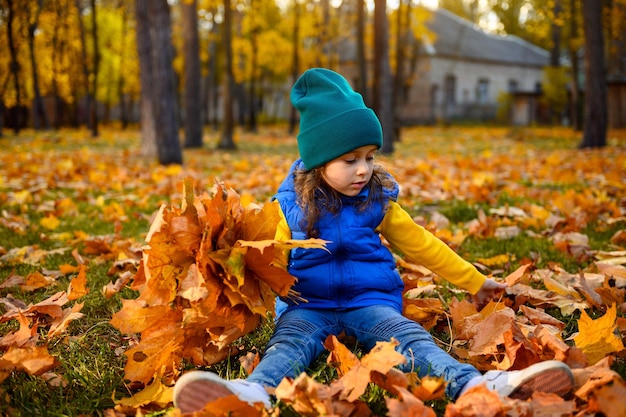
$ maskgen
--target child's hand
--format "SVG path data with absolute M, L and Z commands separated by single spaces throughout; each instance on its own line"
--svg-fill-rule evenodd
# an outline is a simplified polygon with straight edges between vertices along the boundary
M 483 285 L 477 293 L 473 296 L 474 303 L 476 307 L 479 311 L 487 304 L 493 299 L 500 297 L 507 286 L 507 283 L 499 283 L 493 280 L 494 279 L 487 278 Z

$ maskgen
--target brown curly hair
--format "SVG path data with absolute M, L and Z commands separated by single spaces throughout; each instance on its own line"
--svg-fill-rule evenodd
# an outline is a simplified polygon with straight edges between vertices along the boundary
M 324 165 L 310 170 L 301 169 L 294 172 L 294 185 L 297 196 L 297 203 L 305 214 L 304 224 L 300 225 L 306 231 L 309 238 L 319 237 L 319 231 L 313 226 L 325 211 L 335 215 L 339 212 L 342 206 L 341 194 L 327 184 L 323 177 Z M 382 164 L 374 164 L 372 177 L 366 186 L 369 190 L 368 199 L 357 204 L 360 211 L 364 210 L 371 204 L 375 202 L 385 203 L 383 189 L 392 190 L 395 186 L 395 181 Z

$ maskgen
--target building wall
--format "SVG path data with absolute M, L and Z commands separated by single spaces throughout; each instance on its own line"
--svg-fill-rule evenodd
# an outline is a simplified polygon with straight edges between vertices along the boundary
M 541 83 L 543 73 L 542 68 L 518 65 L 514 66 L 495 63 L 465 60 L 458 60 L 442 57 L 431 56 L 421 58 L 413 86 L 408 92 L 405 106 L 401 109 L 400 116 L 403 123 L 430 123 L 440 120 L 463 119 L 488 120 L 494 119 L 500 93 L 514 91 L 535 92 Z M 452 95 L 448 98 L 448 91 L 453 91 Z M 445 79 L 452 77 L 453 82 Z

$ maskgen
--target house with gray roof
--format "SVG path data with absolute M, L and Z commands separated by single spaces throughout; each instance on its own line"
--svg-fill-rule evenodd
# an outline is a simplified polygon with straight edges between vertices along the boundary
M 508 93 L 508 120 L 515 125 L 526 125 L 536 121 L 538 104 L 544 67 L 549 65 L 549 52 L 515 36 L 500 36 L 487 33 L 475 25 L 443 9 L 433 10 L 432 19 L 426 24 L 436 37 L 433 43 L 425 42 L 422 55 L 418 59 L 416 82 L 408 93 L 406 102 L 399 110 L 399 119 L 405 123 L 448 121 L 458 119 L 487 121 L 495 119 L 498 106 L 503 104 L 503 98 Z
M 434 41 L 421 40 L 421 52 L 417 59 L 417 65 L 410 76 L 412 85 L 403 92 L 403 99 L 396 107 L 396 119 L 403 125 L 451 122 L 458 120 L 488 121 L 495 119 L 498 108 L 503 106 L 506 99 L 506 121 L 515 125 L 528 125 L 538 121 L 543 68 L 549 64 L 549 52 L 518 37 L 494 35 L 442 8 L 432 10 L 432 17 L 426 24 L 434 36 Z M 339 53 L 343 58 L 340 69 L 349 79 L 356 80 L 352 46 Z

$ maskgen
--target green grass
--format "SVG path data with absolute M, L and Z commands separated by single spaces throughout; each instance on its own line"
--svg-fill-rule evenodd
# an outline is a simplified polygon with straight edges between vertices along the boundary
M 139 143 L 136 131 L 124 132 L 104 129 L 101 138 L 91 139 L 88 132 L 66 130 L 44 134 L 28 131 L 18 137 L 0 138 L 0 215 L 27 219 L 25 231 L 21 232 L 0 225 L 0 252 L 35 245 L 42 250 L 69 249 L 63 253 L 47 256 L 38 264 L 0 262 L 0 283 L 11 274 L 26 276 L 34 271 L 55 270 L 64 264 L 76 264 L 71 250 L 84 251 L 84 242 L 77 240 L 75 233 L 80 231 L 89 236 L 117 236 L 141 245 L 150 225 L 150 217 L 162 203 L 180 205 L 181 194 L 176 182 L 162 168 L 137 156 Z M 121 298 L 136 298 L 136 293 L 127 288 L 111 299 L 104 298 L 99 291 L 116 276 L 107 275 L 113 260 L 90 256 L 88 275 L 89 294 L 82 299 L 84 318 L 72 322 L 66 335 L 49 340 L 43 322 L 38 333 L 60 364 L 52 371 L 63 378 L 63 385 L 51 386 L 40 377 L 13 371 L 0 386 L 0 416 L 61 416 L 104 415 L 105 410 L 113 407 L 115 398 L 127 397 L 132 393 L 123 380 L 124 350 L 131 342 L 130 335 L 123 335 L 108 322 L 121 305 Z M 272 185 L 251 183 L 249 192 L 259 201 L 266 201 L 276 187 L 284 168 L 297 154 L 295 142 L 281 127 L 263 132 L 261 138 L 245 133 L 237 133 L 238 151 L 223 153 L 211 149 L 219 132 L 206 132 L 204 149 L 185 151 L 186 168 L 192 172 L 201 187 L 210 187 L 215 177 L 224 178 L 243 188 L 269 167 L 277 171 L 261 181 Z M 520 130 L 475 128 L 451 129 L 407 129 L 392 158 L 432 159 L 441 157 L 445 162 L 473 155 L 477 158 L 524 149 L 535 153 L 574 150 L 578 139 L 568 133 L 551 136 L 544 130 Z M 590 260 L 575 259 L 556 249 L 547 237 L 523 233 L 510 240 L 468 237 L 457 251 L 470 262 L 506 253 L 514 256 L 515 261 L 501 267 L 503 275 L 517 268 L 521 259 L 534 259 L 538 268 L 554 262 L 573 273 L 588 266 Z M 461 197 L 438 201 L 407 200 L 412 215 L 428 216 L 435 210 L 446 216 L 453 228 L 464 228 L 466 223 L 476 218 L 480 210 L 527 203 L 546 204 L 541 193 L 531 197 L 503 192 L 480 202 Z M 31 191 L 32 200 L 21 205 L 10 202 L 9 193 L 19 191 L 10 184 L 16 173 L 8 173 L 11 155 L 28 156 L 29 152 L 55 153 L 46 163 L 65 158 L 75 158 L 76 173 L 66 178 L 46 174 L 51 167 L 30 165 L 20 180 Z M 581 232 L 589 236 L 591 250 L 615 250 L 608 240 L 616 231 L 624 228 L 624 222 L 609 224 L 594 218 Z M 0 297 L 10 296 L 34 304 L 66 288 L 73 275 L 58 277 L 56 285 L 35 291 L 23 291 L 16 287 L 0 289 Z M 261 352 L 272 332 L 273 322 L 268 318 L 257 331 L 236 342 L 240 353 Z M 531 175 L 517 182 L 523 188 L 556 191 L 586 188 L 590 184 L 537 181 Z M 376 415 L 386 415 L 385 392 L 372 385 L 363 397 Z M 326 363 L 326 354 L 311 364 L 310 372 L 319 382 L 328 383 L 336 377 L 336 371 Z M 236 356 L 209 368 L 228 377 L 246 376 Z M 566 323 L 565 338 L 577 332 L 577 315 L 563 317 L 556 308 L 548 312 Z M 47 230 L 40 221 L 52 212 L 59 212 L 60 226 L 54 230 Z M 433 328 L 433 335 L 445 346 L 450 337 L 447 326 Z M 0 323 L 0 337 L 18 329 L 15 320 Z M 125 219 L 117 219 L 106 211 L 115 203 L 123 208 Z M 626 378 L 626 362 L 620 357 L 613 368 Z M 76 205 L 72 210 L 59 210 L 59 204 L 66 197 Z M 428 403 L 442 416 L 447 400 Z M 110 166 L 102 171 L 87 167 L 99 163 L 105 166 L 119 160 L 121 168 Z M 239 172 L 232 165 L 241 161 L 249 161 L 249 171 Z M 289 407 L 282 404 L 281 413 L 286 416 L 298 415 Z M 85 154 L 97 159 L 84 166 L 80 160 Z M 443 286 L 441 296 L 448 301 L 454 295 Z M 363 353 L 357 343 L 349 346 L 359 357 Z M 612 139 L 614 146 L 624 147 L 624 139 Z M 36 183 L 36 177 L 48 175 L 44 185 Z

